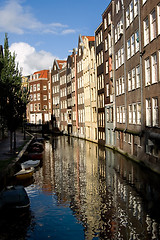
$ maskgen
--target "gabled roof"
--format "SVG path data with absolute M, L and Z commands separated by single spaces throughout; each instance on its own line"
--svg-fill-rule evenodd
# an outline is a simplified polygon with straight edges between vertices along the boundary
M 49 70 L 40 70 L 42 71 L 38 71 L 33 74 L 33 75 L 38 74 L 40 74 L 39 78 L 47 78 L 48 76 L 48 74 Z
M 85 37 L 90 41 L 95 41 L 95 37 L 93 36 L 82 36 L 83 41 Z
M 65 65 L 67 61 L 65 60 L 57 60 L 57 62 L 60 70 L 61 69 L 62 69 L 64 65 L 64 63 Z

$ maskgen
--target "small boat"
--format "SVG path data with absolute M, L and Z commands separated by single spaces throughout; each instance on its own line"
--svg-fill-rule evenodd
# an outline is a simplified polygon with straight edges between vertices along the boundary
M 34 172 L 34 168 L 32 167 L 27 168 L 29 169 L 23 169 L 18 172 L 14 175 L 17 179 L 24 179 L 31 178 L 32 177 Z
M 40 160 L 29 160 L 27 161 L 26 161 L 22 163 L 21 162 L 21 167 L 22 169 L 26 169 L 30 167 L 36 167 L 40 164 Z
M 29 207 L 30 205 L 30 201 L 26 191 L 23 186 L 8 186 L 1 192 L 0 193 L 0 209 L 25 209 Z
M 28 155 L 28 159 L 36 160 L 40 159 L 40 161 L 43 157 L 43 152 L 37 153 L 39 152 L 28 152 L 27 157 Z
M 29 147 L 28 151 L 31 152 L 35 152 L 39 153 L 43 152 L 44 148 L 43 144 L 39 142 L 35 142 L 33 143 L 29 146 Z

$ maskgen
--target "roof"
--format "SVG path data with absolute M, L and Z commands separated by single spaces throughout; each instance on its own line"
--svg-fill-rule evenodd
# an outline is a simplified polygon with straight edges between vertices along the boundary
M 62 69 L 64 65 L 64 63 L 68 62 L 65 60 L 57 60 L 58 65 L 60 69 Z
M 38 74 L 40 74 L 39 78 L 48 78 L 48 74 L 49 70 L 40 70 L 42 71 L 38 71 L 33 74 L 33 75 Z
M 85 37 L 90 41 L 95 41 L 95 37 L 94 36 L 82 36 L 82 39 L 84 39 L 84 37 Z

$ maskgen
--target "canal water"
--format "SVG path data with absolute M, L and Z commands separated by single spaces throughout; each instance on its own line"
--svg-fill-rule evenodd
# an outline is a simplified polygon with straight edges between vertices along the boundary
M 96 144 L 79 139 L 60 136 L 46 141 L 42 165 L 35 171 L 33 179 L 25 184 L 25 188 L 29 196 L 31 203 L 29 211 L 25 213 L 21 212 L 16 214 L 0 216 L 0 240 L 44 240 L 48 239 L 61 240 L 87 240 L 104 239 L 125 240 L 160 239 L 160 177 L 141 167 L 137 164 L 125 158 L 121 155 L 105 148 L 100 147 Z

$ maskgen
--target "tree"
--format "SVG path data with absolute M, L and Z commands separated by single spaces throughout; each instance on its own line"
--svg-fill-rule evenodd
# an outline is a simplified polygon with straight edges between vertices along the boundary
M 5 33 L 4 48 L 4 53 L 3 58 L 0 58 L 0 61 L 2 65 L 1 76 L 0 82 L 4 89 L 4 97 L 5 101 L 4 102 L 3 113 L 8 129 L 10 132 L 10 150 L 12 153 L 12 139 L 13 133 L 16 133 L 16 129 L 19 127 L 23 120 L 23 116 L 26 110 L 26 105 L 28 101 L 28 94 L 24 93 L 23 94 L 23 90 L 21 86 L 21 80 L 22 78 L 21 73 L 18 68 L 18 63 L 16 66 L 15 59 L 16 58 L 15 53 L 12 56 L 9 50 L 8 39 L 7 33 L 6 35 Z M 16 147 L 16 136 L 14 139 L 14 151 Z

